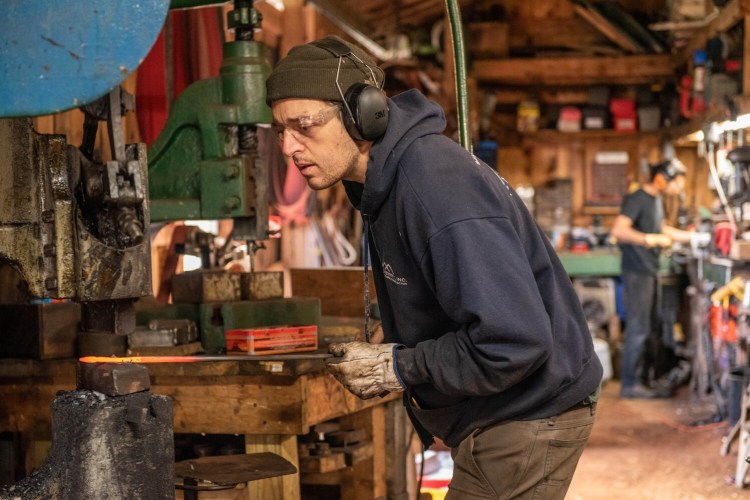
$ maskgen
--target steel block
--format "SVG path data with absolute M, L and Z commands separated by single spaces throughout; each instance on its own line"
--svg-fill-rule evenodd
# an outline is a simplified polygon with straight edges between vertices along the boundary
M 89 363 L 79 362 L 77 369 L 77 389 L 82 390 L 93 390 L 109 396 L 122 396 L 150 389 L 150 382 L 149 373 L 146 367 L 131 363 Z

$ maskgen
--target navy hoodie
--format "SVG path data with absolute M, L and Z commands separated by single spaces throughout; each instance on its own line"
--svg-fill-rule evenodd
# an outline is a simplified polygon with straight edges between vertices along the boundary
M 442 109 L 414 89 L 389 99 L 389 123 L 386 133 L 371 149 L 365 183 L 344 182 L 347 193 L 364 218 L 378 300 L 386 342 L 404 345 L 396 351 L 396 372 L 407 389 L 403 397 L 409 414 L 424 444 L 430 444 L 435 435 L 454 448 L 473 431 L 506 420 L 528 420 L 554 416 L 579 403 L 599 386 L 603 374 L 578 298 L 553 248 L 515 192 L 497 173 L 442 133 L 446 124 Z

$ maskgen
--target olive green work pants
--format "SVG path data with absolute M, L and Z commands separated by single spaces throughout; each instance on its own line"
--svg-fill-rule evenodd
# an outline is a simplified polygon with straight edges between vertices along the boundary
M 458 447 L 452 449 L 454 464 L 453 476 L 445 500 L 491 499 L 548 500 L 564 499 L 580 457 L 592 430 L 596 409 L 596 402 L 592 405 L 567 411 L 555 417 L 526 421 L 509 421 L 476 431 L 462 441 Z

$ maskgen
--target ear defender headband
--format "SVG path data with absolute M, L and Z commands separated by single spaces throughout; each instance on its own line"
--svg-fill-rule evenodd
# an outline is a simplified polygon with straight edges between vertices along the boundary
M 652 177 L 658 174 L 662 174 L 666 181 L 670 181 L 674 179 L 680 175 L 684 175 L 684 168 L 681 164 L 676 161 L 672 160 L 666 160 L 652 167 Z
M 311 43 L 339 58 L 336 77 L 336 84 L 346 110 L 344 114 L 344 123 L 349 134 L 355 140 L 376 141 L 386 132 L 389 114 L 386 94 L 378 86 L 373 67 L 367 64 L 359 57 L 344 43 L 334 39 L 328 38 Z M 348 58 L 353 62 L 367 68 L 371 77 L 366 82 L 352 84 L 344 93 L 339 82 L 339 75 L 343 58 Z

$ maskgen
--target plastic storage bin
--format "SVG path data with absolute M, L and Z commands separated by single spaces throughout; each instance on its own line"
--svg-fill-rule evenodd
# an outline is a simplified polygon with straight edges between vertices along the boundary
M 659 107 L 654 105 L 647 106 L 640 106 L 638 109 L 638 126 L 640 131 L 657 131 L 660 127 L 661 112 Z
M 637 128 L 637 116 L 635 106 L 635 101 L 632 99 L 612 99 L 610 102 L 610 110 L 612 114 L 614 129 L 618 131 L 635 131 Z
M 581 128 L 581 121 L 582 115 L 581 111 L 578 107 L 570 106 L 566 106 L 561 109 L 557 124 L 558 130 L 565 132 L 578 132 Z
M 597 129 L 597 130 L 609 128 L 609 113 L 606 107 L 596 106 L 588 106 L 583 108 L 582 113 L 582 124 L 584 129 Z

